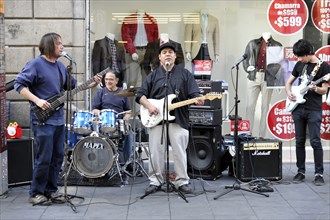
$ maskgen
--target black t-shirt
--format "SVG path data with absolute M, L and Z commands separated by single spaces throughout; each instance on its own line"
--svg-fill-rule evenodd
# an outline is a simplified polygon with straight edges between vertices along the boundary
M 321 110 L 322 108 L 322 96 L 315 92 L 310 90 L 308 90 L 307 94 L 304 95 L 304 100 L 305 98 L 306 102 L 301 104 L 300 105 L 307 109 L 316 110 Z M 326 74 L 330 72 L 329 70 L 329 66 L 327 62 L 323 62 L 320 67 L 312 81 L 315 81 L 326 75 Z M 298 61 L 294 67 L 294 68 L 291 74 L 297 78 L 296 80 L 298 80 L 303 71 L 305 64 L 299 61 Z M 307 63 L 307 67 L 306 72 L 308 76 L 309 78 L 313 70 L 316 65 L 316 63 Z M 316 86 L 321 86 L 321 84 L 326 81 L 322 81 Z

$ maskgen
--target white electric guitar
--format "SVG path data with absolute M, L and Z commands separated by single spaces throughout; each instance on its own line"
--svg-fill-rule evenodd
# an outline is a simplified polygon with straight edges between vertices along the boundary
M 322 81 L 324 80 L 326 81 L 330 79 L 330 73 L 328 73 L 328 74 L 319 79 L 315 81 L 309 82 L 308 80 L 304 80 L 299 86 L 292 86 L 291 91 L 296 97 L 296 99 L 295 101 L 291 101 L 288 97 L 286 100 L 286 110 L 287 112 L 291 112 L 300 104 L 302 104 L 306 102 L 305 98 L 304 100 L 304 95 L 307 93 L 309 88 L 307 87 L 311 84 L 316 85 Z
M 196 98 L 191 99 L 171 104 L 172 100 L 177 97 L 176 96 L 175 94 L 171 94 L 167 96 L 168 104 L 167 118 L 164 118 L 163 111 L 163 107 L 165 100 L 165 98 L 157 100 L 158 99 L 148 99 L 148 101 L 159 109 L 159 114 L 155 115 L 150 115 L 149 110 L 142 105 L 140 107 L 140 111 L 141 121 L 144 126 L 150 128 L 155 126 L 161 122 L 162 120 L 166 119 L 169 121 L 175 120 L 175 116 L 170 115 L 170 111 L 171 111 L 177 108 L 191 104 L 195 102 Z M 220 99 L 222 98 L 222 94 L 218 93 L 209 93 L 205 95 L 200 97 L 201 99 L 206 100 Z

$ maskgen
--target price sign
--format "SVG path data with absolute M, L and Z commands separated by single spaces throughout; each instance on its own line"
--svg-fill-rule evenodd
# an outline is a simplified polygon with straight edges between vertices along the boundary
M 321 139 L 324 140 L 330 140 L 330 106 L 329 106 L 325 103 L 323 103 L 322 106 L 322 115 L 321 132 Z
M 330 34 L 330 2 L 326 0 L 315 0 L 312 7 L 311 14 L 312 21 L 315 27 L 322 32 Z
M 316 56 L 320 59 L 326 62 L 328 62 L 329 66 L 330 64 L 330 45 L 328 45 L 323 47 L 322 47 L 318 49 L 315 53 Z
M 290 35 L 294 34 L 303 29 L 306 24 L 308 20 L 308 8 L 306 4 L 303 0 L 289 0 L 291 1 L 283 0 L 273 0 L 270 4 L 268 8 L 268 16 L 267 14 L 268 21 L 273 30 L 280 34 L 286 35 Z
M 268 128 L 271 134 L 275 137 L 284 141 L 293 139 L 295 136 L 294 122 L 292 118 L 291 113 L 285 110 L 285 106 L 286 100 L 283 100 L 276 103 L 272 106 L 268 112 L 267 117 L 267 122 Z

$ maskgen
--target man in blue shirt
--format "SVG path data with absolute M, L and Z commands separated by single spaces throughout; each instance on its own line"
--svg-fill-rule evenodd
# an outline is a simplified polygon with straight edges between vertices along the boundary
M 52 108 L 54 108 L 53 103 L 50 99 L 57 96 L 61 96 L 63 90 L 70 90 L 76 86 L 76 79 L 72 78 L 70 84 L 72 88 L 67 88 L 67 84 L 68 75 L 64 64 L 56 60 L 62 55 L 64 47 L 61 36 L 56 33 L 47 33 L 41 39 L 39 46 L 40 55 L 28 62 L 17 76 L 15 80 L 14 87 L 16 91 L 20 93 L 23 97 L 30 101 L 32 107 L 37 108 L 44 115 L 50 112 L 54 112 L 43 120 L 41 120 L 36 116 L 35 112 L 31 111 L 31 126 L 34 136 L 34 167 L 32 181 L 31 185 L 29 202 L 35 205 L 40 204 L 45 204 L 50 202 L 65 202 L 66 198 L 57 194 L 58 186 L 57 181 L 64 157 L 65 126 L 64 111 L 62 107 L 57 110 Z M 101 78 L 95 75 L 94 82 L 87 86 L 86 89 L 96 86 L 100 82 Z

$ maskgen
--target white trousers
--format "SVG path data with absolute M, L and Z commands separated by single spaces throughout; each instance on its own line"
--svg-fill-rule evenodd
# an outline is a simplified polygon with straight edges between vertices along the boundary
M 187 173 L 187 158 L 186 149 L 188 145 L 189 137 L 189 132 L 185 129 L 175 123 L 169 123 L 169 140 L 172 151 L 173 158 L 174 164 L 174 169 L 176 177 L 173 183 L 177 188 L 185 184 L 189 184 L 189 177 Z M 165 144 L 166 136 L 164 131 L 163 138 L 163 142 L 161 145 L 162 127 L 163 126 L 159 125 L 149 129 L 149 148 L 150 152 L 149 159 L 149 176 L 150 184 L 158 186 L 162 184 L 166 178 L 163 174 L 167 157 L 166 156 L 166 150 L 167 146 Z
M 251 132 L 253 132 L 253 129 L 256 124 L 257 126 L 258 134 L 252 134 L 255 136 L 261 137 L 265 137 L 267 126 L 267 113 L 269 109 L 269 106 L 272 94 L 272 90 L 271 89 L 267 89 L 267 84 L 265 80 L 264 79 L 264 72 L 257 72 L 255 81 L 248 80 L 248 86 L 247 84 L 248 89 L 247 94 L 247 101 L 246 118 L 250 120 L 250 124 Z M 256 110 L 257 101 L 260 93 L 261 93 L 261 113 L 259 125 L 254 123 Z

